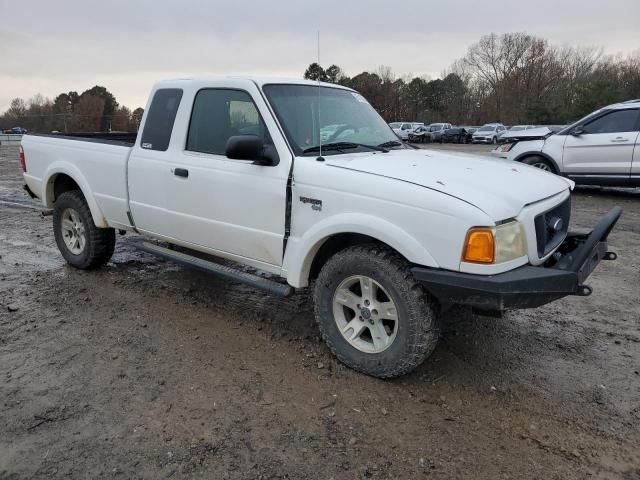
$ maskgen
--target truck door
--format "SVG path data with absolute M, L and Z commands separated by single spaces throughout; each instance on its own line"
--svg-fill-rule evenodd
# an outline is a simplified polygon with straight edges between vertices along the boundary
M 570 177 L 575 177 L 585 184 L 592 178 L 594 183 L 603 184 L 607 179 L 616 184 L 623 183 L 629 179 L 635 143 L 638 136 L 638 109 L 621 109 L 610 111 L 575 128 L 581 128 L 581 133 L 568 135 L 564 145 L 563 162 L 563 171 Z
M 271 137 L 269 130 L 278 132 L 276 125 L 255 85 L 245 85 L 241 88 L 230 88 L 226 85 L 220 88 L 202 88 L 195 93 L 190 117 L 184 120 L 188 127 L 183 148 L 172 156 L 172 173 L 167 180 L 166 190 L 168 219 L 172 234 L 182 243 L 241 261 L 250 260 L 263 266 L 282 266 L 285 227 L 287 183 L 292 157 L 281 135 Z M 276 148 L 280 156 L 280 163 L 275 166 L 258 165 L 251 161 L 228 159 L 225 154 L 226 141 L 233 135 L 258 135 L 268 145 L 276 139 Z
M 169 147 L 176 115 L 183 95 L 183 90 L 176 88 L 162 88 L 155 91 L 152 97 L 142 128 L 142 132 L 131 153 L 127 167 L 127 176 L 129 199 L 129 207 L 136 227 L 140 232 L 170 238 L 171 234 L 167 213 L 166 189 L 171 166 L 171 154 Z

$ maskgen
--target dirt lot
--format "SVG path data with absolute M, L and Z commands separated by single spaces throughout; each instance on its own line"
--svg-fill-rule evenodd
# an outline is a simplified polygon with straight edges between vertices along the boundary
M 586 228 L 613 205 L 621 205 L 625 213 L 609 240 L 620 261 L 602 263 L 590 281 L 595 293 L 589 298 L 570 297 L 536 310 L 512 313 L 501 319 L 475 317 L 463 309 L 447 313 L 442 341 L 433 356 L 411 376 L 385 382 L 357 374 L 335 362 L 318 336 L 308 295 L 302 292 L 289 299 L 274 298 L 257 291 L 180 268 L 133 250 L 127 243 L 128 236 L 120 237 L 113 261 L 100 271 L 86 273 L 66 267 L 54 244 L 50 217 L 41 218 L 37 206 L 22 193 L 16 149 L 0 146 L 0 478 L 196 478 L 265 479 L 446 478 L 640 479 L 640 302 L 640 192 L 591 189 L 574 193 L 573 227 Z M 488 147 L 444 146 L 478 153 Z

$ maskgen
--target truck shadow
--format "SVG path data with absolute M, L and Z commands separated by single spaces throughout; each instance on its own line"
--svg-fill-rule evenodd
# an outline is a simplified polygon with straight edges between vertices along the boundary
M 582 186 L 581 186 L 576 186 L 574 190 L 575 194 L 596 196 L 601 197 L 607 197 L 633 200 L 634 199 L 640 199 L 640 188 L 635 188 L 631 187 L 627 188 L 615 187 Z

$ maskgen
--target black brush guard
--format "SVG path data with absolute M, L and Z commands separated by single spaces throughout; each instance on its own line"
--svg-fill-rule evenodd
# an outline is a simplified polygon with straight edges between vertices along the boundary
M 569 233 L 564 241 L 545 264 L 540 266 L 523 266 L 504 273 L 493 275 L 478 275 L 419 267 L 412 268 L 413 275 L 433 295 L 443 304 L 462 304 L 469 305 L 481 310 L 492 311 L 537 307 L 569 295 L 590 295 L 593 289 L 583 283 L 594 270 L 601 260 L 615 260 L 617 255 L 607 250 L 607 238 L 622 213 L 620 207 L 615 207 L 600 219 L 589 234 Z

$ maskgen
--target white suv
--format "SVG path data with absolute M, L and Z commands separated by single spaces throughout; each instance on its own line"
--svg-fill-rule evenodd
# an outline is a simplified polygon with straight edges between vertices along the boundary
M 519 141 L 503 148 L 508 148 L 507 158 L 527 164 L 568 177 L 577 183 L 585 185 L 640 186 L 640 99 L 612 105 L 596 111 L 555 134 L 551 134 L 527 141 Z
M 416 122 L 394 122 L 389 124 L 394 133 L 402 140 L 408 140 L 410 134 L 414 132 L 414 130 L 420 126 L 424 126 L 424 123 Z
M 472 139 L 472 143 L 489 143 L 496 144 L 500 135 L 506 131 L 506 127 L 499 123 L 490 123 L 484 125 L 473 134 Z

